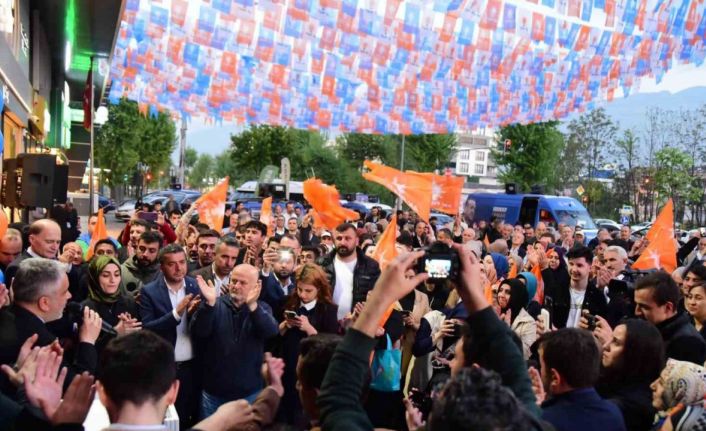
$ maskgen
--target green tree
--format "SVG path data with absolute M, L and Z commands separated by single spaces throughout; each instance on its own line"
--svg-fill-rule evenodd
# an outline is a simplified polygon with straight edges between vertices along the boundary
M 409 155 L 411 159 L 410 167 L 405 162 L 405 170 L 414 170 L 422 172 L 427 172 L 440 171 L 445 168 L 456 148 L 457 144 L 455 135 L 441 134 L 427 134 L 425 135 L 411 135 L 406 137 L 405 142 L 405 150 Z
M 174 149 L 175 143 L 175 126 L 168 113 L 160 113 L 155 117 L 146 117 L 139 112 L 137 103 L 123 99 L 119 103 L 110 107 L 108 120 L 97 132 L 95 142 L 95 152 L 96 166 L 109 171 L 104 173 L 103 178 L 111 188 L 113 197 L 117 195 L 116 187 L 126 183 L 125 178 L 130 180 L 137 167 L 138 161 L 144 163 L 150 171 L 155 172 L 168 168 L 169 158 Z
M 655 153 L 655 162 L 656 168 L 654 176 L 654 185 L 659 198 L 659 202 L 663 202 L 670 198 L 674 199 L 674 205 L 677 215 L 676 221 L 681 221 L 683 218 L 683 210 L 686 203 L 694 201 L 700 198 L 702 193 L 697 186 L 691 174 L 693 162 L 691 156 L 678 148 L 667 147 Z
M 189 170 L 194 166 L 198 158 L 198 154 L 197 150 L 192 147 L 186 147 L 184 154 L 184 160 L 185 174 L 188 175 Z
M 238 178 L 237 171 L 235 167 L 234 163 L 227 150 L 215 156 L 214 161 L 213 174 L 216 178 L 220 179 L 226 177 L 226 176 L 230 177 L 231 185 L 235 186 L 235 183 L 242 178 Z
M 198 157 L 196 162 L 190 172 L 188 177 L 188 181 L 191 187 L 198 189 L 201 189 L 207 186 L 209 178 L 214 177 L 214 160 L 211 155 L 202 153 Z
M 497 140 L 501 145 L 492 150 L 492 155 L 499 169 L 499 177 L 504 182 L 516 182 L 521 190 L 529 191 L 532 185 L 544 185 L 552 190 L 557 184 L 554 170 L 564 146 L 563 136 L 557 128 L 559 123 L 555 121 L 537 123 L 524 125 L 516 124 L 503 127 L 497 132 Z M 510 140 L 511 146 L 506 150 L 503 145 L 506 140 Z
M 387 159 L 390 153 L 390 147 L 393 143 L 386 136 L 378 135 L 355 133 L 347 133 L 339 136 L 336 140 L 336 146 L 339 157 L 343 160 L 349 162 L 352 166 L 356 166 L 362 169 L 364 160 L 383 160 Z
M 629 203 L 634 209 L 638 209 L 638 197 L 639 179 L 636 173 L 637 168 L 640 162 L 640 141 L 632 130 L 628 130 L 624 131 L 622 137 L 616 141 L 613 150 L 613 155 L 617 163 L 617 170 L 620 174 L 616 180 L 616 190 L 618 193 L 616 197 L 620 202 L 615 203 Z
M 252 125 L 247 129 L 236 135 L 231 135 L 231 145 L 230 154 L 236 168 L 249 178 L 256 178 L 264 167 L 268 165 L 279 166 L 282 158 L 288 157 L 291 163 L 293 176 L 297 173 L 304 172 L 301 162 L 300 149 L 312 140 L 323 142 L 323 139 L 319 133 L 315 132 L 278 126 L 260 125 Z

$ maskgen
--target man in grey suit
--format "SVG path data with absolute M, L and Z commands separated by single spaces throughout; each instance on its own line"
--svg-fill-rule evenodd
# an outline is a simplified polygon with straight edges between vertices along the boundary
M 237 241 L 230 237 L 224 236 L 217 241 L 214 260 L 212 264 L 202 268 L 192 271 L 189 275 L 195 278 L 200 275 L 207 283 L 212 283 L 216 289 L 217 296 L 227 287 L 231 272 L 235 265 L 238 255 L 239 249 Z

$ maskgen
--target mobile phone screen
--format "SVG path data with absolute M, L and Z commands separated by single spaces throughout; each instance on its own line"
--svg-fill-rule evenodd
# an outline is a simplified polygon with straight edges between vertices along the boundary
M 448 277 L 451 270 L 451 259 L 425 259 L 425 270 L 429 275 L 430 278 L 443 279 Z
M 140 212 L 138 216 L 141 219 L 146 221 L 155 222 L 157 221 L 158 214 L 155 212 Z

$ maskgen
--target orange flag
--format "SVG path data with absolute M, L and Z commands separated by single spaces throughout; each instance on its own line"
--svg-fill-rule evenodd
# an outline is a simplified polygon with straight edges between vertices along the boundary
M 415 173 L 407 173 L 379 164 L 366 160 L 363 165 L 368 168 L 370 172 L 362 174 L 365 179 L 379 184 L 387 188 L 401 198 L 414 211 L 425 221 L 429 222 L 431 208 L 432 182 L 430 178 L 421 174 Z
M 530 272 L 534 275 L 537 281 L 537 285 L 534 298 L 532 299 L 543 305 L 544 299 L 544 284 L 543 279 L 541 273 L 541 269 L 539 265 L 536 265 L 531 268 Z
M 273 233 L 272 220 L 272 196 L 267 198 L 263 199 L 260 213 L 260 221 L 267 226 L 267 235 L 271 237 Z
M 417 173 L 409 171 L 408 174 L 416 175 L 420 175 L 431 180 L 432 184 L 431 197 L 431 208 L 447 214 L 455 215 L 459 213 L 460 206 L 464 181 L 463 177 L 457 177 L 449 175 L 438 175 L 431 173 Z
M 326 185 L 320 179 L 312 178 L 303 182 L 303 193 L 306 200 L 313 208 L 316 212 L 315 220 L 315 224 L 319 223 L 330 230 L 334 229 L 342 223 L 348 220 L 358 220 L 359 214 L 355 211 L 345 208 L 340 205 L 340 196 L 335 186 Z
M 225 206 L 229 181 L 229 177 L 226 177 L 211 190 L 200 197 L 196 202 L 200 222 L 207 224 L 211 228 L 219 232 L 221 231 L 225 212 Z
M 392 260 L 396 258 L 398 254 L 396 246 L 397 228 L 397 219 L 395 214 L 381 236 L 376 247 L 372 257 L 377 261 L 383 270 Z
M 103 210 L 104 209 L 100 208 L 97 214 L 97 222 L 94 228 L 92 233 L 90 242 L 86 256 L 86 259 L 89 260 L 92 258 L 95 245 L 100 240 L 108 238 L 108 235 L 105 222 Z
M 647 235 L 649 243 L 632 267 L 636 269 L 646 270 L 651 269 L 661 269 L 670 273 L 676 269 L 677 265 L 677 261 L 676 256 L 677 250 L 674 239 L 673 226 L 673 206 L 671 198 L 661 211 Z
M 661 230 L 666 230 L 670 231 L 670 234 L 673 238 L 673 202 L 671 198 L 670 198 L 663 208 L 655 221 L 649 230 L 646 235 L 646 239 L 651 242 L 652 242 Z
M 518 269 L 514 258 L 510 258 L 510 269 L 507 278 L 510 279 L 516 278 L 518 273 Z

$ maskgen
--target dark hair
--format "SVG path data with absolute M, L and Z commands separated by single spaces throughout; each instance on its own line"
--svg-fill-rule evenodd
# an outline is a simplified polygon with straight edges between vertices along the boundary
M 340 335 L 321 333 L 316 335 L 302 339 L 300 343 L 300 374 L 298 377 L 301 384 L 308 388 L 320 389 L 329 364 L 337 347 L 343 338 Z
M 193 226 L 200 232 L 209 230 L 212 228 L 207 224 L 202 222 L 198 222 Z
M 549 232 L 545 232 L 539 237 L 542 238 L 550 238 L 553 243 L 554 241 L 554 236 L 553 234 Z
M 152 230 L 151 229 L 151 224 L 145 220 L 141 219 L 137 219 L 130 222 L 131 226 L 135 226 L 136 225 L 145 227 L 146 231 Z
M 297 236 L 287 233 L 280 238 L 280 242 L 281 244 L 281 240 L 286 238 L 286 239 L 294 241 L 298 241 L 296 242 L 301 245 L 301 243 L 297 237 Z
M 593 258 L 593 254 L 591 250 L 587 247 L 583 246 L 579 246 L 569 250 L 567 254 L 566 253 L 567 260 L 577 259 L 584 258 L 589 265 L 592 263 Z
M 621 321 L 618 325 L 626 325 L 626 335 L 621 356 L 615 366 L 609 369 L 601 368 L 601 382 L 612 382 L 626 384 L 640 382 L 651 382 L 658 378 L 665 362 L 665 353 L 663 340 L 658 329 L 651 323 L 641 319 L 632 318 Z
M 662 306 L 669 302 L 670 302 L 676 307 L 680 298 L 680 291 L 678 286 L 669 274 L 663 271 L 659 271 L 646 275 L 638 280 L 635 285 L 635 290 L 648 289 L 653 289 L 653 298 L 658 306 Z
M 344 223 L 340 224 L 335 228 L 336 232 L 341 233 L 345 232 L 349 230 L 353 230 L 356 236 L 358 234 L 356 226 L 351 223 Z
M 222 236 L 217 243 L 216 248 L 217 248 L 222 245 L 224 245 L 228 247 L 236 247 L 234 248 L 240 247 L 238 243 L 233 237 L 229 236 Z
M 176 366 L 174 356 L 174 348 L 161 337 L 150 331 L 137 331 L 111 340 L 102 352 L 98 369 L 98 378 L 112 402 L 121 407 L 125 402 L 130 402 L 138 406 L 149 401 L 155 401 L 164 396 L 176 379 Z
M 105 238 L 105 239 L 98 240 L 94 246 L 94 253 L 98 248 L 99 246 L 104 244 L 108 244 L 113 248 L 115 253 L 117 254 L 118 252 L 117 246 L 113 242 L 111 239 Z
M 159 256 L 159 260 L 160 264 L 164 263 L 166 256 L 171 254 L 182 253 L 186 255 L 184 248 L 178 245 L 173 243 L 166 246 L 160 250 Z
M 318 247 L 314 246 L 306 246 L 302 247 L 302 252 L 306 251 L 314 253 L 314 258 L 315 260 L 319 258 L 321 254 L 321 250 Z
M 259 221 L 255 220 L 250 220 L 249 222 L 245 224 L 246 231 L 248 229 L 255 229 L 260 231 L 263 237 L 267 235 L 267 226 L 263 223 Z
M 144 242 L 147 244 L 157 243 L 161 244 L 162 240 L 162 238 L 161 234 L 155 231 L 145 231 L 140 235 L 139 240 Z
M 402 245 L 409 247 L 413 247 L 413 238 L 411 234 L 408 231 L 402 230 L 396 240 L 396 242 Z
M 685 269 L 683 273 L 684 277 L 689 273 L 696 275 L 700 279 L 706 283 L 706 267 L 699 261 L 694 260 L 696 261 L 696 263 Z
M 443 388 L 439 397 L 435 399 L 429 419 L 430 429 L 446 431 L 455 430 L 463 431 L 468 430 L 504 430 L 523 431 L 532 429 L 532 421 L 530 416 L 509 388 L 503 386 L 501 376 L 495 372 L 476 367 L 464 369 L 450 379 Z
M 170 217 L 175 214 L 182 215 L 183 215 L 182 211 L 178 209 L 174 209 L 170 211 L 169 210 L 168 216 Z
M 439 234 L 444 233 L 448 238 L 453 239 L 453 234 L 451 230 L 447 228 L 442 228 L 437 230 L 437 238 Z
M 213 238 L 220 239 L 221 235 L 216 231 L 212 229 L 206 229 L 208 230 L 203 230 L 199 232 L 199 234 L 197 238 L 197 243 L 202 238 Z
M 598 379 L 600 368 L 600 353 L 596 342 L 590 332 L 581 329 L 571 328 L 563 328 L 556 331 L 546 333 L 539 338 L 538 344 L 548 372 L 552 369 L 556 370 L 567 383 L 571 387 L 575 389 L 592 387 Z
M 272 243 L 276 243 L 279 244 L 280 242 L 281 237 L 277 236 L 272 236 L 268 238 L 266 242 L 266 246 L 269 247 Z

